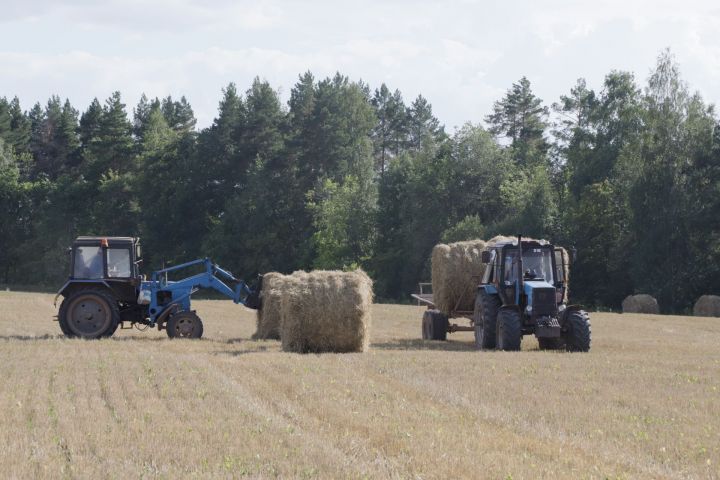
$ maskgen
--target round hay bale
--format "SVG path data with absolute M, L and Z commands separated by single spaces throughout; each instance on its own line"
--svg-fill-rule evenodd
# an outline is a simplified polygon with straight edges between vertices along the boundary
M 720 317 L 720 296 L 712 295 L 702 295 L 697 301 L 694 306 L 693 312 L 694 316 L 713 317 Z
M 486 266 L 481 260 L 482 251 L 486 248 L 486 243 L 481 239 L 461 242 L 436 245 L 433 249 L 431 259 L 431 272 L 434 302 L 437 308 L 444 313 L 448 314 L 452 311 L 472 311 L 474 307 L 475 296 L 477 288 Z
M 368 350 L 373 295 L 371 279 L 361 269 L 353 272 L 329 271 L 295 272 L 282 283 L 280 334 L 283 351 L 303 353 L 340 352 L 364 352 Z
M 283 291 L 282 287 L 287 277 L 277 272 L 269 272 L 263 276 L 262 282 L 261 299 L 261 306 L 256 312 L 256 331 L 251 338 L 256 339 L 280 339 L 281 301 Z
M 659 314 L 659 306 L 657 300 L 652 296 L 645 294 L 640 294 L 636 295 L 630 295 L 623 300 L 622 305 L 623 313 L 634 313 L 655 314 Z

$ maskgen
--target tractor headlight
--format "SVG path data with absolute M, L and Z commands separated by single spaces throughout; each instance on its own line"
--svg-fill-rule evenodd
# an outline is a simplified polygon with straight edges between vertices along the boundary
M 146 305 L 151 303 L 151 291 L 149 290 L 140 290 L 137 301 L 138 304 L 142 305 Z

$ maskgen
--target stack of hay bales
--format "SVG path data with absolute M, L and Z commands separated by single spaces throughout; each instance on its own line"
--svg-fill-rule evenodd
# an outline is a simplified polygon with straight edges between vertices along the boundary
M 283 350 L 297 353 L 344 352 L 364 352 L 368 349 L 371 320 L 371 307 L 373 298 L 372 281 L 361 269 L 353 272 L 329 271 L 296 272 L 285 279 L 282 286 L 280 333 Z
M 431 259 L 431 277 L 434 301 L 437 309 L 447 314 L 455 310 L 473 311 L 476 291 L 479 279 L 484 273 L 486 265 L 481 262 L 481 253 L 486 247 L 487 243 L 481 239 L 461 242 L 436 245 L 433 249 Z
M 251 337 L 254 339 L 280 339 L 280 326 L 281 314 L 280 310 L 284 284 L 287 276 L 276 272 L 271 272 L 264 275 L 262 280 L 261 301 L 261 307 L 256 311 L 257 319 L 256 323 L 257 327 L 255 334 Z
M 720 317 L 720 296 L 712 295 L 702 295 L 697 301 L 694 306 L 693 312 L 694 316 L 715 317 Z
M 623 313 L 636 313 L 655 314 L 659 314 L 659 306 L 657 300 L 652 296 L 645 294 L 640 294 L 636 295 L 630 295 L 623 300 L 622 305 Z

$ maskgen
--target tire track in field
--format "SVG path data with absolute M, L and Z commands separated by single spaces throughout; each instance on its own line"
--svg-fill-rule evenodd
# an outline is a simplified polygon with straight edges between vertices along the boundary
M 646 456 L 645 463 L 631 462 L 620 459 L 615 454 L 599 451 L 593 443 L 588 443 L 577 437 L 575 432 L 564 431 L 560 434 L 554 434 L 548 429 L 541 431 L 525 420 L 515 416 L 517 431 L 507 424 L 507 418 L 513 417 L 513 412 L 504 405 L 490 404 L 471 400 L 454 389 L 438 388 L 443 383 L 431 377 L 407 375 L 400 375 L 391 369 L 381 374 L 373 367 L 363 373 L 369 378 L 382 379 L 392 378 L 400 390 L 400 386 L 415 392 L 418 396 L 426 396 L 436 403 L 451 407 L 455 410 L 470 413 L 478 424 L 489 423 L 499 429 L 525 439 L 532 438 L 540 446 L 550 444 L 561 444 L 564 451 L 573 451 L 568 456 L 574 458 L 584 458 L 586 464 L 596 464 L 599 456 L 605 466 L 611 467 L 616 471 L 624 473 L 631 472 L 635 475 L 642 476 L 650 473 L 653 478 L 666 478 L 669 473 L 683 477 L 676 472 L 670 472 L 666 469 L 658 469 L 652 457 Z M 427 369 L 432 369 L 431 359 L 427 359 Z
M 288 435 L 288 423 L 293 421 L 292 405 L 288 403 L 281 405 L 272 399 L 249 388 L 250 381 L 244 382 L 237 380 L 234 375 L 230 375 L 224 372 L 206 355 L 201 354 L 197 357 L 207 364 L 205 370 L 213 379 L 213 384 L 222 385 L 227 392 L 231 393 L 231 399 L 238 407 L 271 425 L 281 437 Z M 320 476 L 341 477 L 348 478 L 353 476 L 357 477 L 361 475 L 358 466 L 363 466 L 362 470 L 373 471 L 373 463 L 354 457 L 349 457 L 346 452 L 334 445 L 334 439 L 320 430 L 310 430 L 294 422 L 294 431 L 290 434 L 292 442 L 303 445 L 302 458 L 311 458 L 316 459 L 315 466 L 321 465 L 323 461 L 328 462 L 335 473 L 319 471 Z M 349 474 L 349 469 L 355 470 L 355 475 Z M 267 376 L 267 372 L 263 372 L 260 376 Z M 275 437 L 267 433 L 266 438 Z M 262 381 L 263 386 L 268 385 Z
M 314 398 L 307 398 L 296 383 L 298 376 L 288 373 L 287 366 L 274 365 L 270 361 L 259 366 L 255 364 L 244 366 L 247 370 L 245 388 L 252 387 L 253 395 L 262 403 L 268 405 L 269 410 L 286 426 L 289 422 L 306 438 L 310 439 L 309 444 L 318 444 L 332 447 L 332 453 L 324 454 L 340 460 L 339 471 L 347 472 L 352 469 L 357 477 L 378 476 L 385 478 L 395 478 L 402 475 L 403 465 L 396 456 L 382 454 L 383 444 L 368 442 L 368 437 L 372 432 L 366 424 L 341 415 L 328 418 L 331 414 L 327 404 L 313 403 Z M 323 394 L 327 400 L 344 389 L 338 383 L 322 385 Z M 347 428 L 341 436 L 332 427 L 332 422 Z M 221 364 L 226 368 L 231 368 L 233 364 L 226 361 Z M 233 377 L 233 373 L 225 373 L 224 378 Z

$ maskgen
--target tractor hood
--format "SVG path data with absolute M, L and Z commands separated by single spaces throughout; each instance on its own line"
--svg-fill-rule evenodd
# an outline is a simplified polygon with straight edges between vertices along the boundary
M 524 292 L 527 296 L 531 298 L 533 289 L 543 288 L 555 289 L 555 286 L 543 280 L 538 281 L 534 280 L 524 280 Z

